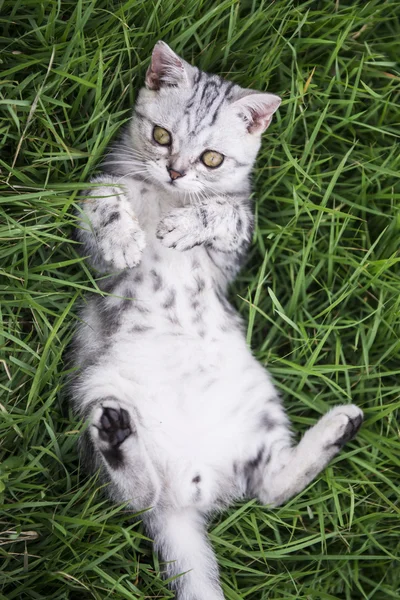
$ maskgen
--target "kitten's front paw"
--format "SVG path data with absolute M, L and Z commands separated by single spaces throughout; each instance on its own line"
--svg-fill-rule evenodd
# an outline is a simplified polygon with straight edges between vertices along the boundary
M 190 249 L 204 242 L 202 228 L 195 211 L 193 208 L 179 208 L 171 211 L 163 217 L 158 225 L 156 234 L 161 243 L 167 247 L 183 251 Z
M 118 226 L 110 230 L 105 229 L 99 235 L 98 242 L 100 251 L 105 261 L 115 269 L 122 269 L 131 268 L 137 265 L 140 261 L 143 250 L 146 244 L 145 235 L 136 220 L 133 219 L 122 222 L 118 222 Z

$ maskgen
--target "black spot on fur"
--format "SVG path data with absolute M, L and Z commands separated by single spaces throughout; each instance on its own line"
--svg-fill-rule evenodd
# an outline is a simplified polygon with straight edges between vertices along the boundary
M 102 334 L 106 337 L 113 335 L 119 329 L 121 318 L 121 314 L 118 306 L 112 306 L 103 298 L 96 298 L 96 304 L 97 310 L 100 315 L 101 327 Z
M 320 468 L 317 466 L 315 466 L 305 471 L 304 475 L 307 479 L 312 478 L 310 479 L 314 479 L 319 472 L 320 472 Z
M 265 447 L 263 445 L 258 451 L 255 457 L 246 462 L 243 467 L 243 475 L 247 492 L 247 494 L 251 495 L 255 493 L 257 488 L 260 486 L 263 476 L 262 472 L 262 468 L 265 463 L 264 458 L 265 451 Z
M 204 279 L 198 275 L 197 274 L 194 278 L 195 282 L 195 287 L 194 289 L 190 288 L 192 296 L 196 296 L 196 295 L 201 293 L 205 288 L 206 284 Z
M 135 334 L 144 333 L 152 329 L 152 327 L 140 324 L 136 324 L 131 328 L 130 328 L 129 332 Z
M 142 314 L 147 314 L 150 312 L 149 309 L 142 304 L 137 303 L 133 303 L 132 306 L 134 309 Z
M 246 463 L 245 468 L 252 470 L 256 469 L 260 464 L 263 458 L 265 450 L 265 446 L 262 446 L 259 450 L 257 454 L 254 458 L 250 460 Z
M 201 477 L 200 475 L 196 475 L 192 480 L 193 483 L 197 484 L 201 482 Z
M 124 465 L 124 459 L 122 451 L 118 448 L 112 448 L 108 449 L 101 449 L 102 454 L 109 465 L 115 470 L 121 469 Z
M 203 318 L 203 311 L 198 311 L 192 319 L 192 323 L 195 324 L 203 323 L 204 319 Z
M 124 270 L 119 273 L 119 274 L 108 277 L 98 282 L 99 287 L 102 291 L 110 294 L 114 293 L 115 289 L 129 276 L 128 272 Z
M 127 288 L 120 294 L 127 297 L 123 298 L 107 298 L 97 297 L 95 300 L 97 311 L 100 316 L 101 328 L 102 333 L 106 338 L 117 332 L 120 326 L 123 312 L 133 307 L 137 308 L 133 301 L 134 299 L 134 290 Z M 105 292 L 110 289 L 110 293 L 114 292 L 116 287 L 123 281 L 127 274 L 121 274 L 117 276 L 115 280 L 111 280 L 102 285 L 103 289 L 106 288 Z
M 281 404 L 281 400 L 279 396 L 274 396 L 270 398 L 268 398 L 267 403 L 279 404 L 279 405 Z
M 132 304 L 134 297 L 134 292 L 133 290 L 129 288 L 125 290 L 123 295 L 126 297 L 121 300 L 121 302 L 119 307 L 120 313 L 121 313 L 128 309 L 132 306 Z
M 102 224 L 103 227 L 106 227 L 112 223 L 120 219 L 120 214 L 118 211 L 114 211 L 110 213 L 110 214 L 104 221 Z
M 171 324 L 181 326 L 181 324 L 178 318 L 175 314 L 168 314 L 167 317 L 167 319 Z
M 139 271 L 134 275 L 133 280 L 136 283 L 142 283 L 144 278 L 143 273 L 140 271 Z
M 266 412 L 261 415 L 260 423 L 260 427 L 264 430 L 268 432 L 269 432 L 274 429 L 277 425 L 277 422 Z
M 162 304 L 163 309 L 169 309 L 176 305 L 176 292 L 174 289 L 170 289 L 165 300 Z
M 205 229 L 208 225 L 208 217 L 206 209 L 200 206 L 199 211 L 203 226 Z
M 153 269 L 150 272 L 153 282 L 153 291 L 157 291 L 160 290 L 163 285 L 162 277 Z

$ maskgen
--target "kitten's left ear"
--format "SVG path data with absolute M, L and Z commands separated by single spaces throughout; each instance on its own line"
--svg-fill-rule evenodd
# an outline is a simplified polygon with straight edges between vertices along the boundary
M 151 63 L 147 71 L 145 81 L 146 87 L 152 90 L 158 90 L 164 86 L 172 86 L 187 85 L 189 76 L 189 72 L 192 67 L 182 59 L 163 41 L 158 41 L 155 46 L 152 53 Z
M 250 133 L 257 134 L 261 134 L 267 129 L 271 122 L 273 115 L 279 107 L 282 99 L 275 95 L 267 93 L 262 93 L 250 90 L 243 90 L 244 95 L 233 103 L 232 106 L 238 112 L 245 122 Z

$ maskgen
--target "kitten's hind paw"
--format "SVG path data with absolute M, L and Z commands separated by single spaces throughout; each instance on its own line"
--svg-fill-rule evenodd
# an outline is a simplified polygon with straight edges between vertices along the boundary
M 98 427 L 99 433 L 99 438 L 103 441 L 107 442 L 111 447 L 118 447 L 132 433 L 130 426 L 130 421 L 128 412 L 124 409 L 117 410 L 113 408 L 105 407 L 100 418 L 100 423 Z
M 120 447 L 131 437 L 137 432 L 133 425 L 128 411 L 120 406 L 118 402 L 110 398 L 103 401 L 101 406 L 95 410 L 92 422 L 92 434 L 96 445 L 109 465 L 115 468 L 119 468 L 123 463 L 123 454 Z
M 332 409 L 320 420 L 319 424 L 327 439 L 324 447 L 335 447 L 339 449 L 354 438 L 362 425 L 363 419 L 363 412 L 356 405 L 350 404 L 349 405 L 337 406 Z

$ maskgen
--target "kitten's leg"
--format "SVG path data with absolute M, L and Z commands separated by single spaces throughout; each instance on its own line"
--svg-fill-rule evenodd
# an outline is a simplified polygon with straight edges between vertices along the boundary
M 208 540 L 204 518 L 199 511 L 190 507 L 178 509 L 163 507 L 162 510 L 154 510 L 146 512 L 143 517 L 146 527 L 154 541 L 155 549 L 165 564 L 165 577 L 174 578 L 171 584 L 172 589 L 176 592 L 178 600 L 224 600 L 224 596 L 219 582 L 218 567 L 215 555 Z
M 159 503 L 161 489 L 160 480 L 140 440 L 140 433 L 135 426 L 134 417 L 128 407 L 113 397 L 107 397 L 98 401 L 92 411 L 90 422 L 90 433 L 95 450 L 99 453 L 112 483 L 112 494 L 117 501 L 128 501 L 134 510 L 152 508 L 141 515 L 150 536 L 154 539 L 155 549 L 165 563 L 165 577 L 174 579 L 170 586 L 176 591 L 178 600 L 224 600 L 219 581 L 217 562 L 207 536 L 205 518 L 196 508 L 168 505 L 168 494 Z
M 269 456 L 265 458 L 262 477 L 257 479 L 258 489 L 254 489 L 254 481 L 252 482 L 254 494 L 265 504 L 280 505 L 305 488 L 328 464 L 344 445 L 354 437 L 361 426 L 363 418 L 363 412 L 356 406 L 351 404 L 334 407 L 306 432 L 298 445 L 291 447 L 284 443 L 283 445 L 278 442 L 271 447 Z
M 125 404 L 113 397 L 106 397 L 95 402 L 91 412 L 89 433 L 94 450 L 100 457 L 112 484 L 111 494 L 119 501 L 129 501 L 132 507 L 137 510 L 144 509 L 154 506 L 157 501 L 160 490 L 159 477 L 140 437 L 140 432 L 136 425 L 134 412 Z
M 89 191 L 79 204 L 80 218 L 76 233 L 76 237 L 82 244 L 81 252 L 85 255 L 89 255 L 94 266 L 104 272 L 134 267 L 140 262 L 141 255 L 145 245 L 145 236 L 131 207 L 129 200 L 118 184 L 118 180 L 110 176 L 97 177 L 94 183 L 104 184 Z

